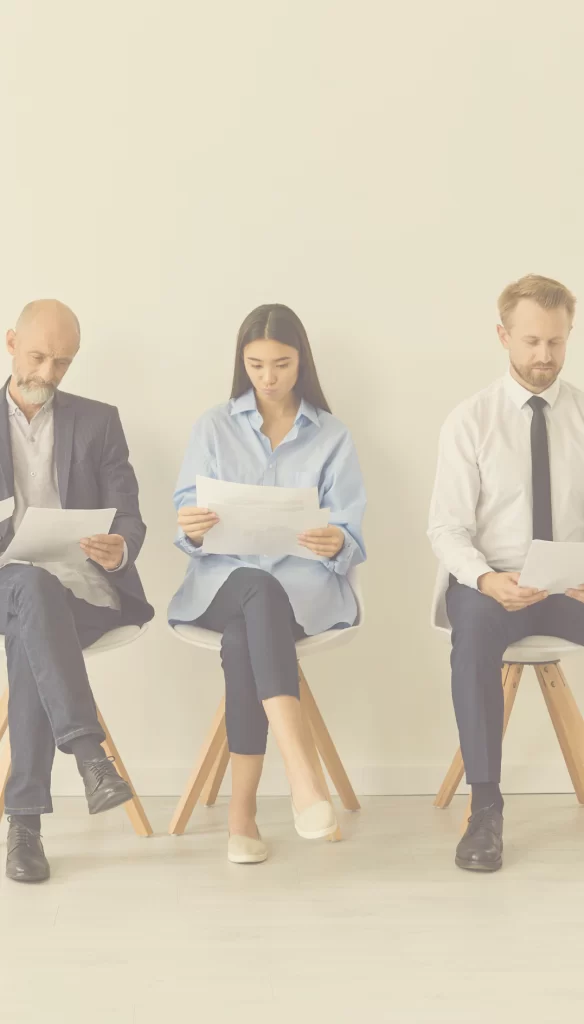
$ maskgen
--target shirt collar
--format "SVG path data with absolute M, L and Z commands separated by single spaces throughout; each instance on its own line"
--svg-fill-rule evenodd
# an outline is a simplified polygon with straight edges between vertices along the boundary
M 8 388 L 6 388 L 6 400 L 7 400 L 9 416 L 13 416 L 21 411 L 11 396 Z M 36 415 L 46 410 L 47 411 L 51 409 L 54 401 L 54 393 L 41 407 Z
M 533 396 L 533 393 L 524 387 L 512 377 L 509 370 L 503 379 L 503 384 L 507 393 L 517 408 L 522 409 Z M 560 387 L 560 379 L 556 378 L 549 388 L 539 394 L 539 397 L 545 400 L 552 409 L 559 395 Z
M 255 412 L 260 416 L 257 406 L 255 390 L 251 388 L 237 399 L 231 399 L 230 413 L 232 416 L 242 413 L 251 413 Z M 295 420 L 296 424 L 303 417 L 318 426 L 321 426 L 316 408 L 304 399 L 302 399 Z

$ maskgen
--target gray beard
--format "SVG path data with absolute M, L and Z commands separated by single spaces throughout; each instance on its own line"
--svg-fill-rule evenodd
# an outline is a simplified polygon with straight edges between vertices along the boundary
M 18 387 L 24 399 L 31 405 L 44 405 L 53 395 L 56 389 L 51 385 L 44 386 L 34 385 L 19 384 Z

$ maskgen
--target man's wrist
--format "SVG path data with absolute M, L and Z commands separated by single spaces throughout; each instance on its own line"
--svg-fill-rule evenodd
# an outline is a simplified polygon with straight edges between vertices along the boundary
M 488 570 L 488 571 L 480 575 L 477 580 L 477 589 L 482 593 L 487 593 L 489 589 L 489 585 L 492 578 L 498 574 L 493 570 Z

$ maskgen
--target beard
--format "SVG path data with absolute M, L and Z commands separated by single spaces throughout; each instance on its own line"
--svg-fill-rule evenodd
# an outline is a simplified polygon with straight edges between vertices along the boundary
M 44 405 L 54 394 L 56 389 L 56 385 L 49 382 L 39 381 L 32 377 L 26 378 L 17 377 L 16 383 L 21 394 L 26 401 L 32 405 Z
M 548 368 L 544 369 L 528 366 L 522 366 L 512 363 L 513 368 L 520 379 L 530 386 L 543 390 L 551 386 L 558 376 L 561 370 L 561 366 L 553 365 Z

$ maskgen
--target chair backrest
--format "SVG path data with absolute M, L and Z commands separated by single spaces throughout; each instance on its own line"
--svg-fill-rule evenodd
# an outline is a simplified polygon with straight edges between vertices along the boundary
M 347 577 L 355 596 L 358 610 L 358 615 L 355 623 L 355 627 L 361 627 L 365 620 L 365 606 L 363 593 L 361 583 L 359 576 L 359 566 L 354 566 L 347 572 Z
M 432 627 L 441 631 L 451 632 L 451 625 L 448 618 L 445 600 L 449 582 L 449 572 L 440 564 L 436 578 L 432 600 L 431 609 L 431 623 Z

